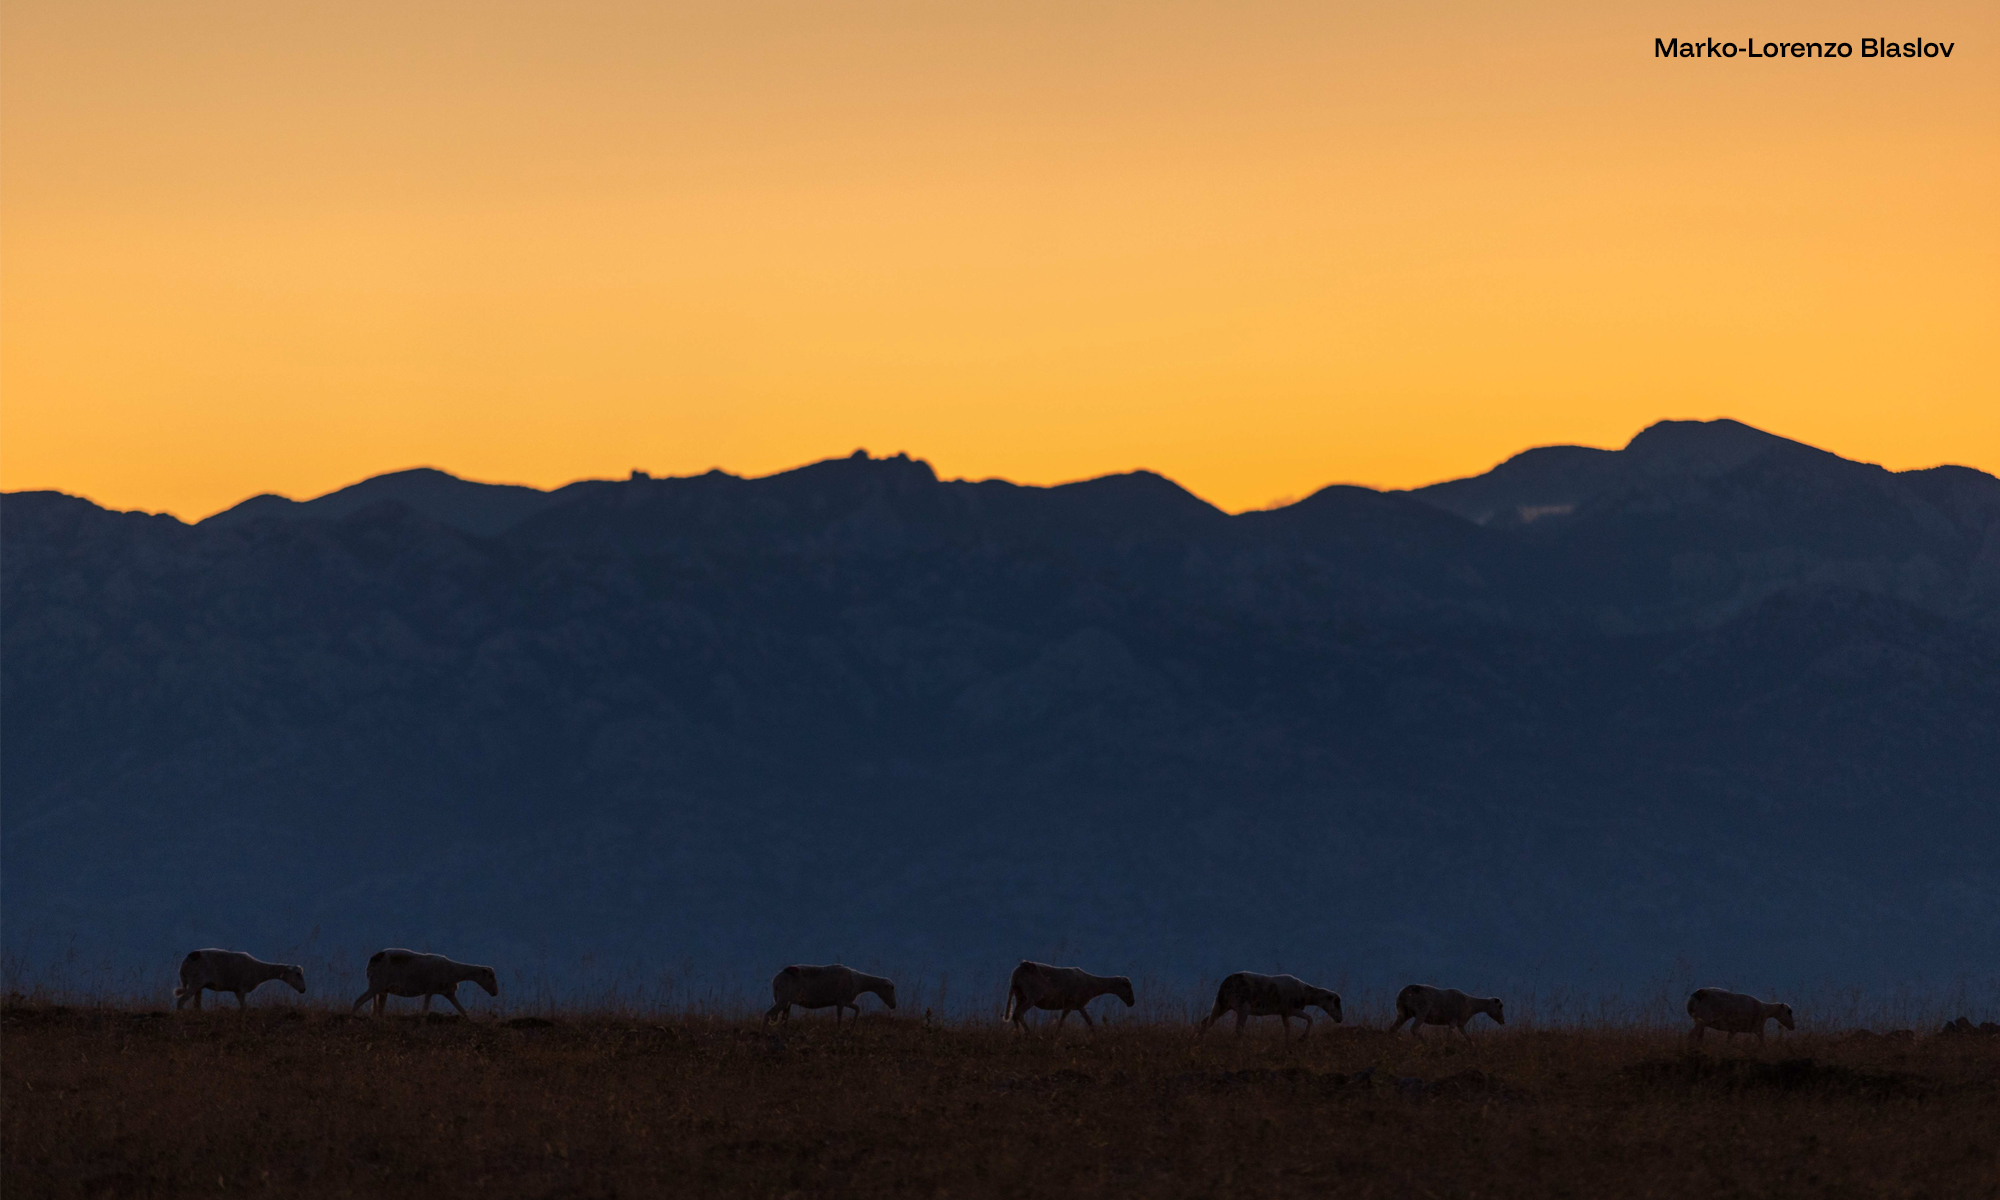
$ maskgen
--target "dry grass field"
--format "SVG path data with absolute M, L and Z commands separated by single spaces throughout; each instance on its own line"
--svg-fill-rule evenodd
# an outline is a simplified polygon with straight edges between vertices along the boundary
M 1198 1041 L 1188 1028 L 1134 1023 L 1049 1035 L 872 1015 L 837 1032 L 824 1017 L 803 1017 L 778 1030 L 718 1019 L 358 1017 L 278 1007 L 179 1014 L 14 1004 L 0 1014 L 0 1168 L 6 1197 L 261 1194 L 288 1196 L 1130 1196 L 1943 1197 L 2000 1195 L 2000 1037 L 1775 1037 L 1764 1048 L 1712 1039 L 1697 1056 L 1677 1034 L 1486 1029 L 1469 1045 L 1322 1024 L 1309 1042 L 1283 1043 L 1272 1021 L 1237 1040 L 1223 1028 Z

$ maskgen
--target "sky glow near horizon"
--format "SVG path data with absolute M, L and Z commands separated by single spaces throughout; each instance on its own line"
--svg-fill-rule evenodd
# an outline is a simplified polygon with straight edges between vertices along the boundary
M 928 459 L 942 475 L 1049 483 L 1147 467 L 1234 511 L 1342 482 L 1401 488 L 1474 473 L 1534 444 L 1620 445 L 1655 419 L 1726 417 L 1896 470 L 1953 461 L 2000 473 L 2000 7 L 1987 3 L 1674 5 L 1670 13 L 1539 2 L 1505 14 L 1466 4 L 700 4 L 186 3 L 16 0 L 0 12 L 0 489 L 51 488 L 194 520 L 263 491 L 305 498 L 386 471 L 428 464 L 468 478 L 552 487 L 583 477 L 769 472 L 862 448 Z M 1911 38 L 1954 42 L 1950 60 L 1658 61 L 1653 37 Z

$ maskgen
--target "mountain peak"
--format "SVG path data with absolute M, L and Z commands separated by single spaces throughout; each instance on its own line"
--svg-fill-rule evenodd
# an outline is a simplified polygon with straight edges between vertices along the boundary
M 1781 448 L 1827 453 L 1728 418 L 1712 420 L 1661 420 L 1641 431 L 1629 441 L 1622 453 L 1643 465 L 1649 474 L 1682 473 L 1709 475 L 1730 471 L 1765 453 Z
M 1795 463 L 1817 463 L 1859 472 L 1873 469 L 1810 446 L 1726 418 L 1713 420 L 1661 420 L 1638 432 L 1621 451 L 1564 445 L 1534 448 L 1513 456 L 1484 474 L 1417 488 L 1411 495 L 1483 525 L 1522 526 L 1553 518 L 1566 518 L 1585 505 L 1638 488 L 1652 488 L 1671 478 L 1702 480 L 1727 474 L 1767 455 L 1778 454 Z
M 474 535 L 489 536 L 501 532 L 550 504 L 550 493 L 522 485 L 481 483 L 462 479 L 435 467 L 419 467 L 382 474 L 303 502 L 272 494 L 258 495 L 199 523 L 211 527 L 229 527 L 260 520 L 337 520 L 383 502 L 398 502 L 440 523 Z

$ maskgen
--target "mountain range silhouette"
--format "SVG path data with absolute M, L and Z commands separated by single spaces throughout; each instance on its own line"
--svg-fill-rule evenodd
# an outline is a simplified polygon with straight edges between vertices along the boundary
M 1890 473 L 1729 421 L 1654 424 L 1620 451 L 1544 446 L 1477 476 L 1400 493 L 1332 486 L 1286 508 L 1229 515 L 1147 471 L 1049 488 L 938 479 L 924 461 L 857 454 L 773 475 L 584 481 L 551 491 L 468 482 L 430 469 L 387 474 L 303 503 L 263 495 L 193 525 L 40 491 L 0 498 L 0 881 L 8 951 L 69 942 L 129 963 L 171 962 L 194 946 L 399 945 L 500 963 L 589 953 L 755 981 L 783 962 L 840 960 L 877 969 L 1001 973 L 1020 957 L 1085 957 L 1096 969 L 1183 980 L 1250 968 L 1376 985 L 1424 978 L 1475 989 L 1585 981 L 1626 985 L 1691 970 L 1705 983 L 1875 983 L 1992 972 L 2000 955 L 2000 479 L 1962 467 Z

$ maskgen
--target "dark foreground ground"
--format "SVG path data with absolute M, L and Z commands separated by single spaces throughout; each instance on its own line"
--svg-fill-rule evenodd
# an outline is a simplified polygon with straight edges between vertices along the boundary
M 1285 1046 L 1272 1029 L 1196 1039 L 1186 1027 L 1126 1026 L 1046 1037 L 873 1016 L 837 1033 L 820 1017 L 777 1031 L 717 1019 L 361 1019 L 306 1009 L 172 1014 L 15 1006 L 0 1013 L 0 1161 L 6 1197 L 255 1193 L 288 1196 L 1168 1196 L 2000 1196 L 2000 1037 L 1841 1038 L 1788 1035 L 1764 1047 L 1710 1045 L 1697 1057 L 1671 1033 L 1487 1030 L 1469 1047 L 1345 1028 Z

